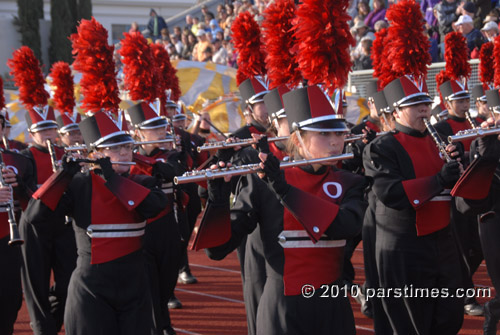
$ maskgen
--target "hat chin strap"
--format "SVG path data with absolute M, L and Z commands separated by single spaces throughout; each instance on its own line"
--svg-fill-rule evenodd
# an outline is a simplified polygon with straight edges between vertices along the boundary
M 306 159 L 312 159 L 312 155 L 310 153 L 307 149 L 305 145 L 299 130 L 297 130 L 297 136 L 299 143 L 303 150 L 304 155 L 307 156 Z

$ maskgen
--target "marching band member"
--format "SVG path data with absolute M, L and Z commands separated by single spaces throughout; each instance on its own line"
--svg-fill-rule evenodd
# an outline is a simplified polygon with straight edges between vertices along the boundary
M 65 217 L 56 217 L 48 225 L 36 226 L 25 224 L 20 224 L 20 233 L 25 242 L 22 247 L 23 258 L 24 262 L 22 274 L 24 292 L 32 327 L 35 334 L 56 334 L 62 326 L 68 285 L 71 274 L 76 264 L 76 247 L 75 240 L 71 226 L 65 224 Z M 54 169 L 64 153 L 62 149 L 53 145 L 57 137 L 57 125 L 52 107 L 48 105 L 48 94 L 44 88 L 44 79 L 32 50 L 24 46 L 14 52 L 13 57 L 8 63 L 17 84 L 20 88 L 20 99 L 27 108 L 26 119 L 28 130 L 34 142 L 32 146 L 20 152 L 34 161 L 35 182 L 38 186 L 44 183 L 52 174 Z M 50 285 L 51 271 L 54 275 L 54 285 Z M 27 62 L 34 65 L 30 67 Z M 52 147 L 55 151 L 51 154 Z
M 0 149 L 1 164 L 2 168 L 1 172 L 4 183 L 0 188 L 0 266 L 3 270 L 2 276 L 0 276 L 0 285 L 2 288 L 0 296 L 0 333 L 3 334 L 13 334 L 14 326 L 18 312 L 22 304 L 21 269 L 22 259 L 21 250 L 10 235 L 8 210 L 7 205 L 7 201 L 14 200 L 15 207 L 11 211 L 15 213 L 16 224 L 19 221 L 21 209 L 25 208 L 32 194 L 36 188 L 34 178 L 33 163 L 29 159 L 22 155 L 4 149 Z M 4 116 L 0 114 L 0 138 L 5 128 L 5 120 Z M 0 110 L 2 108 L 0 100 Z
M 120 165 L 132 161 L 134 140 L 119 127 L 120 122 L 115 121 L 110 113 L 102 111 L 87 118 L 80 123 L 80 128 L 89 151 L 95 151 L 91 156 L 101 168 L 84 173 L 80 172 L 80 162 L 64 161 L 62 173 L 70 178 L 62 188 L 61 181 L 54 183 L 52 178 L 42 186 L 31 201 L 25 214 L 25 224 L 41 227 L 52 224 L 48 219 L 69 214 L 72 218 L 78 249 L 77 267 L 71 277 L 65 314 L 65 326 L 66 334 L 146 334 L 150 331 L 151 317 L 151 305 L 149 288 L 141 246 L 147 219 L 157 216 L 166 206 L 166 199 L 155 178 L 129 174 L 129 165 Z
M 279 162 L 274 155 L 261 153 L 265 178 L 261 179 L 255 175 L 249 175 L 240 179 L 234 203 L 231 209 L 231 238 L 226 244 L 206 250 L 211 259 L 221 259 L 241 244 L 242 238 L 255 230 L 260 230 L 266 264 L 266 278 L 256 317 L 256 334 L 325 334 L 335 332 L 354 335 L 354 323 L 351 307 L 346 296 L 325 299 L 320 298 L 322 285 L 340 284 L 342 256 L 345 239 L 356 235 L 359 231 L 364 210 L 363 192 L 365 185 L 363 178 L 327 165 L 312 165 L 287 169 L 284 173 L 279 170 Z M 289 145 L 294 159 L 326 157 L 341 154 L 343 147 L 343 138 L 347 128 L 342 115 L 341 105 L 335 110 L 325 93 L 316 85 L 285 93 L 283 100 L 292 133 Z M 209 181 L 209 206 L 228 208 L 227 195 L 229 188 L 222 180 Z M 301 294 L 301 287 L 307 283 L 317 291 L 309 300 Z
M 497 241 L 500 235 L 499 224 L 499 215 L 500 209 L 498 205 L 498 200 L 500 196 L 500 166 L 499 162 L 500 154 L 500 139 L 496 134 L 491 136 L 483 137 L 473 142 L 472 146 L 478 149 L 471 152 L 471 160 L 475 159 L 479 160 L 482 164 L 493 165 L 493 175 L 489 192 L 486 192 L 486 197 L 478 199 L 457 198 L 457 208 L 463 213 L 467 214 L 478 215 L 479 227 L 479 235 L 481 240 L 481 244 L 489 276 L 496 291 L 500 290 L 500 265 L 498 256 L 500 252 Z M 485 318 L 483 326 L 484 335 L 492 335 L 496 334 L 497 326 L 500 316 L 500 298 L 498 294 L 484 305 L 484 314 Z M 498 108 L 500 105 L 500 96 L 498 90 L 487 90 L 486 94 L 490 111 L 494 113 L 495 119 L 491 118 L 486 122 L 482 124 L 483 128 L 500 125 L 500 114 Z M 488 180 L 485 173 L 477 169 L 483 180 Z M 484 183 L 473 187 L 487 188 L 488 184 Z
M 381 288 L 399 289 L 401 294 L 381 297 L 384 307 L 394 332 L 400 334 L 456 334 L 461 326 L 463 318 L 463 308 L 459 298 L 439 296 L 437 299 L 416 297 L 405 293 L 415 288 L 450 290 L 460 287 L 462 281 L 455 275 L 461 272 L 458 253 L 449 225 L 451 197 L 442 192 L 454 185 L 460 175 L 460 164 L 455 160 L 445 164 L 441 159 L 436 144 L 426 129 L 425 119 L 430 117 L 430 106 L 432 101 L 428 94 L 425 82 L 415 80 L 410 76 L 404 76 L 394 80 L 383 89 L 389 106 L 394 106 L 396 121 L 395 131 L 375 139 L 367 149 L 363 159 L 367 177 L 373 180 L 372 190 L 377 199 L 375 208 L 376 230 L 376 261 Z M 446 148 L 452 158 L 458 158 L 458 152 L 453 151 L 454 147 L 450 145 Z
M 178 207 L 177 198 L 182 196 L 181 191 L 173 188 L 172 178 L 177 175 L 181 175 L 184 171 L 178 160 L 178 152 L 174 150 L 167 150 L 173 145 L 166 143 L 140 145 L 138 153 L 141 155 L 133 155 L 137 165 L 131 168 L 131 174 L 142 174 L 155 176 L 162 180 L 162 190 L 167 195 L 168 201 L 167 209 L 163 211 L 161 215 L 150 220 L 146 228 L 144 247 L 150 277 L 152 294 L 154 334 L 175 334 L 171 324 L 168 304 L 173 295 L 179 272 L 181 252 L 181 239 L 177 220 L 186 220 L 183 209 Z M 142 102 L 131 107 L 127 111 L 140 141 L 159 141 L 167 138 L 167 119 L 161 115 L 161 105 L 159 101 L 152 103 Z M 148 159 L 138 158 L 143 155 Z M 174 192 L 178 192 L 176 197 L 174 199 Z

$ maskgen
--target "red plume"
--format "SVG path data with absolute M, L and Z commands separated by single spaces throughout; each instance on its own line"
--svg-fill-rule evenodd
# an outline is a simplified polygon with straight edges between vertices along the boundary
M 299 66 L 303 76 L 310 84 L 324 84 L 331 94 L 335 88 L 342 88 L 345 84 L 352 66 L 349 54 L 349 47 L 355 45 L 355 41 L 351 34 L 347 23 L 351 18 L 345 13 L 350 1 L 346 0 L 325 1 L 321 0 L 304 0 L 297 10 L 297 20 L 294 35 L 298 42 L 298 47 L 297 51 Z
M 56 109 L 60 111 L 61 113 L 66 112 L 71 113 L 75 105 L 74 96 L 74 85 L 72 73 L 70 68 L 68 64 L 62 61 L 60 61 L 53 64 L 51 71 L 50 77 L 52 78 L 52 85 L 56 87 L 54 93 L 53 99 L 55 103 Z
M 289 85 L 291 88 L 297 86 L 302 80 L 294 50 L 296 42 L 292 35 L 293 21 L 295 17 L 295 5 L 293 0 L 277 0 L 266 8 L 263 14 L 265 19 L 262 24 L 263 34 L 263 42 L 267 53 L 266 58 L 266 65 L 268 77 L 271 83 L 270 89 L 283 85 Z
M 0 77 L 0 112 L 4 107 L 5 109 L 5 101 L 3 85 L 3 80 L 1 76 Z
M 167 88 L 167 81 L 162 79 L 168 77 L 168 70 L 165 65 L 168 61 L 170 64 L 169 55 L 163 46 L 153 43 L 149 45 L 151 49 L 151 54 L 152 54 L 155 66 L 154 65 L 155 70 L 153 74 L 153 79 L 158 83 L 156 96 L 160 99 L 161 102 L 166 102 L 166 96 L 165 91 Z
M 495 71 L 494 72 L 494 85 L 496 88 L 500 87 L 500 35 L 494 38 L 494 48 L 493 52 L 494 64 Z
M 143 100 L 147 102 L 153 102 L 157 97 L 157 89 L 158 81 L 154 80 L 154 73 L 155 65 L 151 50 L 146 39 L 140 33 L 124 33 L 125 38 L 121 42 L 122 46 L 119 52 L 122 57 L 125 89 L 129 90 L 129 95 L 132 100 Z
M 386 47 L 387 41 L 386 37 L 389 29 L 385 28 L 375 33 L 375 40 L 373 41 L 371 57 L 374 71 L 373 76 L 378 78 L 378 85 L 381 90 L 396 76 L 391 73 L 391 64 L 387 61 L 387 57 L 389 49 Z
M 80 83 L 83 96 L 82 103 L 82 107 L 89 112 L 96 113 L 102 109 L 116 113 L 118 109 L 120 101 L 113 55 L 114 47 L 107 44 L 107 30 L 98 22 L 93 18 L 90 20 L 82 20 L 77 30 L 77 33 L 72 35 L 71 38 L 75 60 L 72 67 L 83 74 Z
M 157 94 L 164 103 L 166 100 L 165 90 L 170 90 L 171 92 L 170 98 L 174 101 L 178 101 L 181 95 L 181 92 L 179 84 L 179 80 L 176 74 L 177 70 L 173 66 L 170 61 L 170 58 L 167 51 L 162 47 L 158 45 L 152 44 L 151 47 L 157 70 L 157 74 L 160 83 L 157 89 L 161 92 Z
M 479 56 L 480 62 L 479 73 L 480 71 L 480 80 L 483 84 L 484 90 L 490 90 L 489 85 L 493 84 L 494 78 L 494 74 L 495 72 L 493 54 L 494 50 L 494 46 L 493 42 L 487 42 L 482 45 Z
M 448 77 L 447 73 L 445 70 L 441 70 L 436 76 L 435 78 L 436 82 L 436 86 L 439 92 L 441 102 L 444 103 L 445 100 L 443 98 L 440 90 L 439 89 L 440 86 L 451 79 L 452 78 Z
M 9 59 L 7 63 L 11 70 L 10 74 L 13 75 L 15 84 L 19 89 L 19 97 L 28 110 L 36 106 L 43 106 L 47 105 L 49 94 L 44 88 L 45 81 L 41 70 L 39 62 L 30 48 L 25 45 L 13 52 L 13 58 Z
M 234 21 L 231 28 L 233 44 L 238 53 L 237 64 L 238 62 L 237 77 L 237 83 L 238 85 L 245 80 L 259 75 L 263 75 L 266 73 L 265 64 L 265 56 L 261 40 L 260 28 L 250 13 L 247 11 L 239 14 Z
M 459 32 L 449 32 L 445 37 L 445 51 L 444 58 L 446 63 L 445 68 L 446 73 L 449 78 L 453 80 L 457 80 L 468 79 L 471 73 L 471 67 L 468 61 L 468 55 L 469 53 L 465 36 Z
M 386 17 L 390 24 L 386 38 L 389 46 L 388 56 L 386 60 L 391 66 L 393 74 L 392 80 L 396 79 L 404 75 L 412 75 L 417 79 L 425 79 L 427 74 L 427 65 L 431 65 L 431 57 L 429 52 L 430 44 L 428 37 L 423 32 L 423 25 L 424 19 L 419 6 L 414 0 L 404 0 L 390 6 L 386 13 Z

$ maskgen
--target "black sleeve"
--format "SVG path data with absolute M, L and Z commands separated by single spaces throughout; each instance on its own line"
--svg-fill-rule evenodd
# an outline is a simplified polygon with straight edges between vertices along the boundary
M 231 237 L 229 241 L 223 245 L 205 250 L 209 258 L 216 260 L 220 260 L 236 249 L 241 243 L 244 237 L 252 232 L 256 228 L 258 221 L 258 213 L 260 205 L 259 201 L 260 197 L 256 195 L 262 195 L 262 192 L 271 192 L 260 186 L 267 186 L 259 180 L 255 179 L 259 177 L 252 175 L 248 175 L 241 178 L 237 186 L 236 193 L 234 199 L 234 204 L 230 212 L 231 222 Z
M 135 209 L 140 215 L 146 219 L 155 217 L 166 207 L 168 201 L 166 196 L 164 192 L 159 188 L 160 182 L 157 178 L 147 176 L 137 175 L 133 175 L 133 181 L 149 189 L 150 191 L 146 197 Z
M 365 211 L 367 206 L 367 202 L 364 198 L 364 193 L 368 185 L 366 178 L 359 177 L 359 182 L 357 183 L 347 191 L 340 204 L 339 212 L 331 225 L 326 231 L 326 235 L 333 239 L 349 239 L 355 237 L 361 230 Z
M 496 169 L 490 188 L 487 198 L 476 200 L 467 199 L 459 197 L 455 198 L 456 204 L 457 209 L 462 213 L 468 215 L 477 215 L 493 210 L 498 211 L 500 208 L 500 206 L 498 202 L 500 198 L 500 165 Z M 483 185 L 482 187 L 487 187 Z
M 372 188 L 378 199 L 388 207 L 398 210 L 412 208 L 406 194 L 402 183 L 404 179 L 400 164 L 397 155 L 392 146 L 387 145 L 388 139 L 380 137 L 380 140 L 375 140 L 368 145 L 363 156 L 364 167 L 366 176 L 371 178 L 374 182 Z M 396 141 L 391 141 L 394 145 Z M 405 154 L 404 150 L 401 152 Z

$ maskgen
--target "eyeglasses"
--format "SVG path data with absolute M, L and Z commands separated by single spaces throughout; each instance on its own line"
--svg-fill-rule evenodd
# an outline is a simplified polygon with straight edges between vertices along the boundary
M 122 149 L 124 149 L 127 151 L 132 151 L 134 147 L 134 144 L 130 143 L 125 143 L 127 144 L 123 144 L 109 147 L 104 148 L 104 149 L 114 153 L 118 153 L 121 152 Z

